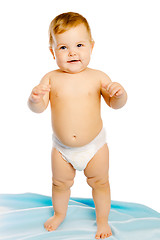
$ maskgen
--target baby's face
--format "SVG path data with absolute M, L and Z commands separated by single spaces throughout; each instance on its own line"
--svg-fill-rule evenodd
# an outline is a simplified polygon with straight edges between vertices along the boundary
M 94 43 L 90 41 L 89 35 L 86 28 L 84 24 L 81 24 L 61 34 L 57 34 L 53 36 L 54 43 L 53 46 L 53 50 L 52 54 L 53 54 L 56 60 L 57 64 L 62 71 L 70 73 L 77 73 L 83 71 L 88 65 L 89 64 L 92 51 Z

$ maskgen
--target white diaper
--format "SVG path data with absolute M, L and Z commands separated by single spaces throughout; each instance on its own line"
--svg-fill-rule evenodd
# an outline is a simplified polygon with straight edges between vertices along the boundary
M 98 150 L 106 143 L 106 133 L 104 128 L 102 128 L 102 129 L 98 135 L 89 143 L 81 147 L 70 147 L 63 144 L 57 139 L 55 135 L 53 135 L 53 147 L 54 147 L 61 153 L 63 158 L 68 162 L 72 164 L 72 165 L 75 169 L 80 171 L 85 169 L 88 163 L 93 157 Z

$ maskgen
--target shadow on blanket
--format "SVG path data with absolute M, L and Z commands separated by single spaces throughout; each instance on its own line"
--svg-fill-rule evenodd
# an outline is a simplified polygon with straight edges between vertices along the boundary
M 0 195 L 0 239 L 11 240 L 21 240 L 25 239 L 46 240 L 52 239 L 59 240 L 93 240 L 96 232 L 96 220 L 94 203 L 92 199 L 74 198 L 70 199 L 66 218 L 56 231 L 52 232 L 48 232 L 44 229 L 43 225 L 46 220 L 53 215 L 53 211 L 51 197 L 44 196 L 36 194 L 27 193 L 25 194 L 18 194 L 14 195 L 10 194 L 4 194 Z M 112 201 L 110 214 L 109 217 L 109 223 L 111 227 L 113 235 L 107 239 L 111 240 L 160 240 L 160 213 L 157 212 L 143 205 L 131 203 Z

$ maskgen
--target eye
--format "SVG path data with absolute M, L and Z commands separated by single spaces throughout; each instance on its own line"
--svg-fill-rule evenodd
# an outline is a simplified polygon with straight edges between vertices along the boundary
M 77 47 L 82 47 L 83 45 L 82 44 L 78 44 Z
M 61 46 L 60 49 L 65 50 L 66 48 L 66 46 Z

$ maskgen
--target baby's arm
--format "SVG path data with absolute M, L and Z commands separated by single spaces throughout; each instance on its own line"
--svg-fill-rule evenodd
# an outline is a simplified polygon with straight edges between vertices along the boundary
M 49 102 L 49 94 L 51 86 L 49 81 L 49 74 L 46 74 L 42 79 L 40 82 L 40 84 L 33 88 L 33 89 L 28 100 L 28 105 L 30 109 L 34 112 L 39 113 L 43 112 L 47 107 Z
M 104 99 L 108 106 L 113 107 L 111 108 L 117 109 L 122 108 L 125 104 L 127 100 L 127 94 L 125 90 L 120 84 L 116 82 L 112 82 L 110 78 L 104 73 L 101 73 L 101 93 Z

